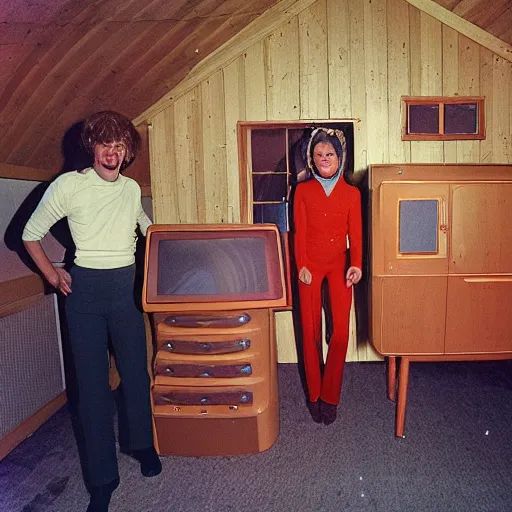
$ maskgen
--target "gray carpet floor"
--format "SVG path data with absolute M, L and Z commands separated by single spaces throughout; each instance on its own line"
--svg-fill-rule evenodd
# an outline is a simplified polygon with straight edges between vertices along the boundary
M 394 437 L 394 405 L 385 398 L 385 363 L 347 363 L 338 420 L 330 426 L 314 424 L 308 415 L 296 364 L 279 365 L 280 407 L 280 435 L 275 445 L 263 454 L 234 457 L 164 457 L 162 474 L 149 480 L 141 476 L 136 462 L 124 455 L 119 455 L 121 484 L 112 497 L 111 512 L 224 512 L 350 512 L 363 511 L 386 512 L 512 512 L 512 361 L 468 363 L 419 363 L 411 365 L 405 440 Z M 79 459 L 67 408 L 63 408 L 0 463 L 0 512 L 85 511 L 89 498 L 82 481 Z

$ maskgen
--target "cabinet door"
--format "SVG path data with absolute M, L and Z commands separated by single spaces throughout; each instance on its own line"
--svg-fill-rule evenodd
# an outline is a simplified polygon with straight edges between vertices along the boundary
M 383 275 L 424 274 L 446 274 L 448 270 L 447 239 L 449 184 L 383 182 L 381 186 L 379 199 L 380 211 L 375 213 L 374 222 L 378 222 L 375 228 L 379 231 L 377 238 L 378 246 L 374 247 L 373 258 L 382 258 L 383 265 L 382 270 Z
M 480 183 L 451 185 L 451 198 L 452 204 L 450 274 L 479 274 L 512 273 L 512 182 Z
M 463 276 L 449 276 L 448 281 L 447 315 L 446 330 L 446 354 L 471 354 L 505 352 L 512 352 L 512 287 L 512 276 Z
M 395 276 L 380 278 L 376 277 L 372 278 L 372 341 L 376 349 L 383 355 L 430 354 L 442 354 L 444 350 L 447 280 L 447 276 Z

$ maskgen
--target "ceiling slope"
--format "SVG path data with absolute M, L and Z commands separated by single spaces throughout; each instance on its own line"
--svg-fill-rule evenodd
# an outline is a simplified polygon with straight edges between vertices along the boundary
M 3 0 L 0 13 L 0 162 L 24 166 L 60 170 L 63 163 L 62 145 L 67 131 L 77 122 L 93 112 L 104 109 L 118 110 L 132 119 L 156 102 L 184 78 L 195 65 L 279 0 L 150 0 L 143 2 L 136 0 L 33 0 Z
M 64 164 L 66 137 L 78 121 L 95 111 L 103 109 L 115 109 L 135 119 L 172 91 L 190 72 L 193 68 L 279 1 L 271 0 L 97 0 L 2 0 L 0 7 L 0 147 L 0 163 L 59 171 Z M 505 0 L 406 0 L 422 9 L 440 6 L 504 42 L 507 49 L 512 42 L 512 1 Z

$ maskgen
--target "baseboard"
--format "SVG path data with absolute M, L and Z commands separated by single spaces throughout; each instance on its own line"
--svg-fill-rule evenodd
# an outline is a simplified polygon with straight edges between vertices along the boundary
M 46 404 L 19 425 L 9 432 L 2 438 L 0 440 L 0 461 L 22 442 L 35 432 L 43 423 L 65 404 L 67 400 L 65 391 Z

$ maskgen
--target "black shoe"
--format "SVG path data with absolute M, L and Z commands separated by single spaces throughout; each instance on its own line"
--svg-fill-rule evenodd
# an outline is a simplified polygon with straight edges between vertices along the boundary
M 155 449 L 152 445 L 151 447 L 145 449 L 139 450 L 127 450 L 122 452 L 130 456 L 136 460 L 140 463 L 141 471 L 142 475 L 146 477 L 152 477 L 156 476 L 161 473 L 162 467 L 161 462 Z
M 318 401 L 312 402 L 308 401 L 307 403 L 307 407 L 312 418 L 315 423 L 320 423 L 322 422 L 322 418 L 320 408 L 320 402 Z
M 90 489 L 90 496 L 91 496 L 89 505 L 86 512 L 108 512 L 108 509 L 112 494 L 119 485 L 120 480 L 117 478 L 106 484 L 98 486 L 92 486 Z
M 328 403 L 322 401 L 320 406 L 322 419 L 324 424 L 329 425 L 333 423 L 336 419 L 337 415 L 337 405 Z

